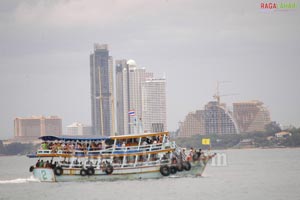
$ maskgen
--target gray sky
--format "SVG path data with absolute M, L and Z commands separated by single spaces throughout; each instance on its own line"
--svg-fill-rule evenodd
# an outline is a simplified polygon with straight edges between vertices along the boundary
M 90 125 L 89 53 L 93 50 L 93 43 L 97 42 L 109 44 L 111 55 L 116 59 L 124 58 L 135 60 L 139 66 L 159 74 L 167 73 L 167 84 L 168 126 L 170 131 L 178 129 L 178 122 L 183 120 L 187 113 L 203 107 L 212 98 L 217 80 L 231 82 L 220 86 L 222 94 L 237 93 L 241 95 L 224 97 L 223 101 L 228 103 L 255 99 L 262 100 L 270 110 L 272 119 L 286 125 L 292 124 L 300 127 L 300 95 L 299 91 L 300 53 L 300 1 L 296 1 L 298 8 L 286 11 L 264 11 L 259 8 L 262 1 L 250 0 L 246 1 L 232 0 L 227 1 L 173 0 L 111 0 L 107 1 L 97 0 L 60 1 L 56 0 L 40 1 L 30 0 L 26 1 L 8 0 L 0 0 L 0 80 L 1 102 L 0 139 L 13 137 L 13 121 L 16 116 L 46 115 L 57 115 L 63 118 L 63 127 L 77 120 Z

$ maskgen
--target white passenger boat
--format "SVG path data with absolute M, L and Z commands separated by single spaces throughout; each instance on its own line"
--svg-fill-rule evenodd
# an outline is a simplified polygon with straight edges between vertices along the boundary
M 36 178 L 43 182 L 83 181 L 101 181 L 124 180 L 137 179 L 160 178 L 171 175 L 175 175 L 180 177 L 190 175 L 197 176 L 201 176 L 208 162 L 214 155 L 205 155 L 198 151 L 191 152 L 188 156 L 184 150 L 169 140 L 169 132 L 160 132 L 158 133 L 152 133 L 93 138 L 95 137 L 84 138 L 80 137 L 66 137 L 44 136 L 39 138 L 42 140 L 41 146 L 36 153 L 28 156 L 29 157 L 38 159 L 35 165 L 30 167 L 30 170 Z

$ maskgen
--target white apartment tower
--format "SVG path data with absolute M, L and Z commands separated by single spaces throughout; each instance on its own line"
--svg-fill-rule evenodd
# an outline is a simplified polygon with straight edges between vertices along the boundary
M 134 60 L 116 60 L 116 90 L 117 124 L 117 130 L 118 134 L 132 134 L 143 131 L 148 132 L 167 131 L 166 116 L 166 82 L 165 78 L 157 79 L 153 78 L 153 73 L 148 72 L 143 68 L 138 68 Z
M 143 86 L 143 127 L 146 133 L 147 132 L 152 132 L 165 131 L 167 130 L 166 109 L 166 80 L 167 79 L 163 78 L 157 79 L 154 78 L 146 80 Z
M 143 115 L 142 107 L 143 109 L 142 92 L 142 87 L 145 82 L 147 78 L 152 78 L 153 74 L 148 72 L 143 68 L 138 68 L 134 60 L 116 60 L 116 95 L 117 103 L 116 101 L 117 109 L 117 130 L 118 134 L 132 134 L 140 131 L 142 124 L 143 118 L 142 113 Z
M 66 131 L 66 135 L 73 136 L 81 136 L 92 135 L 92 127 L 90 126 L 88 126 L 79 122 L 75 122 L 71 124 L 66 127 L 67 133 Z
M 117 129 L 117 133 L 120 134 L 128 134 L 128 122 L 129 124 L 128 117 L 128 106 L 128 81 L 127 76 L 128 78 L 127 69 L 127 60 L 123 59 L 124 60 L 116 60 L 116 103 Z

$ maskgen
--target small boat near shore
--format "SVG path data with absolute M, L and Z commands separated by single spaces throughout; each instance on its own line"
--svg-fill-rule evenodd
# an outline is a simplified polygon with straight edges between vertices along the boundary
M 196 176 L 201 176 L 208 162 L 215 154 L 207 155 L 200 151 L 194 151 L 187 154 L 184 148 L 178 147 L 174 141 L 169 141 L 169 132 L 159 132 L 157 133 L 147 133 L 131 135 L 114 136 L 106 137 L 67 137 L 45 136 L 38 138 L 42 140 L 41 145 L 35 154 L 28 155 L 28 157 L 37 159 L 36 164 L 31 166 L 29 171 L 33 173 L 34 177 L 42 182 L 56 182 L 79 181 L 107 181 L 122 180 L 141 179 L 160 178 L 172 175 L 176 177 L 181 177 L 189 175 Z

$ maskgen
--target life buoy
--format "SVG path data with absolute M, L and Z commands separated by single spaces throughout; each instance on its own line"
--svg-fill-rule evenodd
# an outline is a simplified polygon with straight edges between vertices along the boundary
M 94 175 L 95 171 L 93 167 L 88 167 L 90 168 L 86 168 L 88 169 L 86 170 L 88 175 Z
M 58 166 L 53 169 L 55 175 L 59 176 L 63 174 L 63 170 L 62 167 Z
M 113 166 L 109 165 L 107 165 L 105 170 L 106 174 L 112 174 L 113 170 Z
M 34 166 L 30 166 L 29 171 L 30 172 L 32 172 L 34 170 Z
M 170 169 L 170 173 L 172 174 L 176 174 L 177 172 L 177 167 L 175 166 L 171 166 Z
M 160 167 L 160 171 L 163 176 L 169 176 L 170 174 L 170 168 L 166 165 L 164 165 Z
M 82 168 L 80 171 L 80 175 L 82 176 L 86 176 L 87 174 L 87 170 L 86 170 Z
M 191 169 L 191 165 L 189 161 L 185 161 L 187 162 L 183 162 L 183 168 L 187 171 L 189 171 Z

